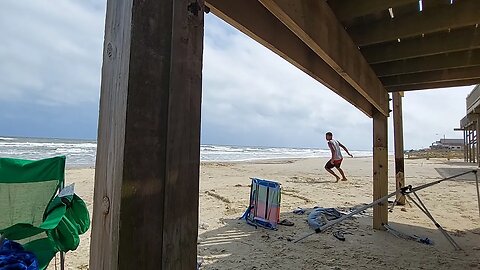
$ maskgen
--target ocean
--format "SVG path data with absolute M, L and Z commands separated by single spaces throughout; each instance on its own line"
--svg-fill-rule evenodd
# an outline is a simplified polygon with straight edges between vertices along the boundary
M 0 137 L 0 157 L 18 158 L 27 159 L 38 159 L 61 155 L 67 156 L 67 167 L 73 168 L 94 167 L 95 163 L 96 149 L 96 141 L 92 140 L 84 140 L 62 139 Z M 330 151 L 325 149 L 309 148 L 267 147 L 237 146 L 209 145 L 201 145 L 201 161 L 246 161 L 272 159 L 305 158 L 318 157 L 330 157 Z M 350 151 L 355 157 L 365 157 L 372 156 L 372 151 Z

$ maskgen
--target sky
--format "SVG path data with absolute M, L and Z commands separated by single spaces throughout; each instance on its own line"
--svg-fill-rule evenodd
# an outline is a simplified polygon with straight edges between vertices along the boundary
M 58 0 L 51 4 L 38 0 L 3 0 L 0 4 L 0 87 L 0 136 L 44 137 L 94 139 L 97 133 L 105 11 L 105 0 Z M 211 14 L 205 15 L 205 32 L 203 68 L 202 125 L 201 143 L 206 144 L 301 147 L 325 147 L 324 133 L 331 130 L 335 137 L 348 147 L 357 150 L 367 150 L 372 148 L 372 120 L 343 99 L 278 56 Z M 426 147 L 441 137 L 460 138 L 462 133 L 453 131 L 465 113 L 465 99 L 473 86 L 425 91 L 406 92 L 403 102 L 405 149 L 416 149 Z M 393 146 L 393 124 L 390 116 L 389 147 Z

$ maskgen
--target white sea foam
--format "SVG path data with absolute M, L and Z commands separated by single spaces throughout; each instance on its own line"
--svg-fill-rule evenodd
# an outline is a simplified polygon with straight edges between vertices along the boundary
M 0 157 L 6 157 L 28 159 L 38 159 L 61 155 L 67 156 L 67 166 L 93 166 L 95 161 L 96 148 L 96 144 L 94 141 L 74 140 L 49 139 L 29 138 L 7 138 L 11 140 L 1 140 L 5 138 L 0 136 Z
M 204 161 L 246 161 L 250 160 L 273 159 L 296 158 L 328 157 L 331 155 L 329 150 L 308 148 L 297 148 L 275 147 L 254 147 L 232 146 L 201 145 L 201 159 Z M 352 151 L 352 154 L 359 157 L 361 156 L 365 157 L 372 156 L 372 151 Z
M 67 166 L 94 166 L 97 146 L 95 141 L 73 140 L 47 139 L 27 138 L 10 138 L 0 137 L 0 157 L 7 157 L 29 159 L 38 159 L 61 155 L 67 156 Z M 236 146 L 214 145 L 201 145 L 200 153 L 202 161 L 242 161 L 272 159 L 301 158 L 326 157 L 330 157 L 330 151 L 325 149 L 305 148 L 269 147 Z M 361 157 L 373 156 L 371 151 L 351 151 L 354 156 Z

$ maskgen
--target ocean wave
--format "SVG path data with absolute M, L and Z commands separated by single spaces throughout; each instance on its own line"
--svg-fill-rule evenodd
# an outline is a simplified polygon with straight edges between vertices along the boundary
M 91 152 L 91 149 L 73 148 L 56 148 L 54 151 L 57 153 L 83 153 L 87 154 L 87 153 Z
M 12 138 L 0 137 L 0 157 L 7 157 L 29 159 L 38 159 L 61 155 L 67 156 L 67 165 L 72 166 L 94 166 L 96 157 L 97 144 L 92 141 L 83 141 L 51 139 L 49 142 L 48 139 L 20 138 L 14 139 Z M 200 156 L 202 161 L 247 161 L 271 159 L 308 158 L 329 157 L 331 154 L 328 149 L 310 148 L 267 147 L 253 146 L 236 146 L 214 145 L 200 145 Z M 373 155 L 372 151 L 350 151 L 355 157 L 370 157 Z
M 75 148 L 96 148 L 98 144 L 92 143 L 57 143 L 47 142 L 49 143 L 39 142 L 0 142 L 0 147 L 2 146 L 15 147 L 23 147 L 27 148 L 32 147 L 37 147 L 58 148 L 70 148 L 68 147 Z

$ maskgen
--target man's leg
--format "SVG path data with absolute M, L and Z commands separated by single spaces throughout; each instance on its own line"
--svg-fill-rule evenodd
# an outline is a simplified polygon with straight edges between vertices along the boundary
M 335 172 L 331 169 L 335 166 L 329 162 L 331 161 L 327 161 L 326 165 L 325 163 L 325 168 L 327 171 L 328 172 L 334 176 L 335 176 L 336 180 L 337 183 L 340 179 L 340 177 L 336 174 L 335 173 Z
M 337 169 L 340 173 L 342 176 L 342 181 L 347 181 L 347 179 L 343 171 L 340 167 L 337 167 Z

